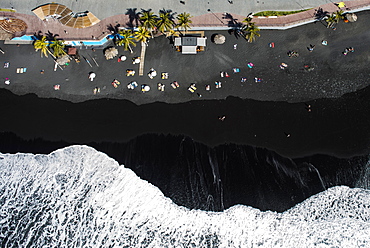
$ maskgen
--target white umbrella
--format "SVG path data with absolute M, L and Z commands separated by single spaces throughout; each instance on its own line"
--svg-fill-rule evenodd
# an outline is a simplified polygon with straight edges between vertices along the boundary
M 357 15 L 354 13 L 347 13 L 346 15 L 346 19 L 350 22 L 354 22 L 357 21 Z
M 60 65 L 64 65 L 70 62 L 69 56 L 67 55 L 65 55 L 57 59 L 57 63 Z
M 89 78 L 92 82 L 96 76 L 97 75 L 93 72 L 89 74 Z
M 142 88 L 142 92 L 145 92 L 150 91 L 150 86 L 146 85 L 142 85 L 141 88 Z
M 153 68 L 149 71 L 148 75 L 152 80 L 156 75 L 157 77 L 157 73 Z
M 218 34 L 214 36 L 214 43 L 217 44 L 221 44 L 225 43 L 226 39 L 226 38 L 225 36 L 221 34 Z
M 124 61 L 128 58 L 126 56 L 122 55 L 120 58 L 121 61 Z
M 107 60 L 112 59 L 116 56 L 118 55 L 118 50 L 114 47 L 112 47 L 105 50 L 105 55 Z

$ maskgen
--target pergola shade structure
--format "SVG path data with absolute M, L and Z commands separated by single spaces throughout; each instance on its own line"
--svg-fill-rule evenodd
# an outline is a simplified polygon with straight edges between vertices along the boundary
M 206 37 L 188 37 L 184 36 L 186 37 L 176 37 L 174 42 L 174 46 L 178 49 L 177 50 L 182 52 L 182 54 L 197 54 L 198 51 L 204 51 L 204 47 L 206 46 Z
M 88 27 L 94 25 L 101 21 L 97 17 L 88 11 L 74 14 L 72 10 L 61 4 L 52 3 L 50 4 L 46 4 L 38 7 L 32 10 L 40 19 L 44 21 L 50 19 L 50 18 L 57 19 L 64 25 L 75 28 L 83 28 Z

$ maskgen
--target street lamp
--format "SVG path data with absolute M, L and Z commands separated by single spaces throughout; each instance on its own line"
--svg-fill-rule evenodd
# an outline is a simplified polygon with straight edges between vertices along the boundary
M 207 11 L 212 13 L 223 25 L 225 24 L 218 16 L 213 13 L 214 12 L 210 10 L 212 9 L 207 9 Z

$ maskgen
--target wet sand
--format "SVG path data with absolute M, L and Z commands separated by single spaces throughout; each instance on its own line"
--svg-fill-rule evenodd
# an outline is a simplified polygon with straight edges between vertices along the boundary
M 230 97 L 225 100 L 194 101 L 177 104 L 155 103 L 138 106 L 128 101 L 107 99 L 87 101 L 82 103 L 71 103 L 66 101 L 54 99 L 41 99 L 31 94 L 23 96 L 16 96 L 8 91 L 0 90 L 0 108 L 2 115 L 0 130 L 14 133 L 25 139 L 41 138 L 51 141 L 63 141 L 80 144 L 92 142 L 125 142 L 140 135 L 151 133 L 189 136 L 195 140 L 210 146 L 232 143 L 243 144 L 267 148 L 287 157 L 300 157 L 317 153 L 335 155 L 339 157 L 347 157 L 360 154 L 367 154 L 369 150 L 369 105 L 370 87 L 355 93 L 349 94 L 337 99 L 317 100 L 305 103 L 267 102 L 248 100 Z M 217 118 L 223 115 L 227 116 L 223 122 Z M 311 113 L 307 109 L 307 104 L 311 106 Z

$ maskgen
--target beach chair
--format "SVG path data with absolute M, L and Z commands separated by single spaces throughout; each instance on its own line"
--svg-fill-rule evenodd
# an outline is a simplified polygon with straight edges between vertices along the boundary
M 168 79 L 169 76 L 167 72 L 162 72 L 161 74 L 161 78 L 164 79 Z
M 120 83 L 119 81 L 115 79 L 112 83 L 112 84 L 114 88 L 119 88 L 117 87 L 121 84 Z
M 164 84 L 158 83 L 158 90 L 160 91 L 164 91 L 165 89 L 165 85 Z
M 126 76 L 134 76 L 135 75 L 135 71 L 130 69 L 127 69 L 126 72 Z
M 195 84 L 194 83 L 192 84 L 188 87 L 188 90 L 192 93 L 194 93 L 196 90 L 197 89 Z
M 175 89 L 179 87 L 179 85 L 177 81 L 173 81 L 175 82 L 171 83 L 172 88 Z

